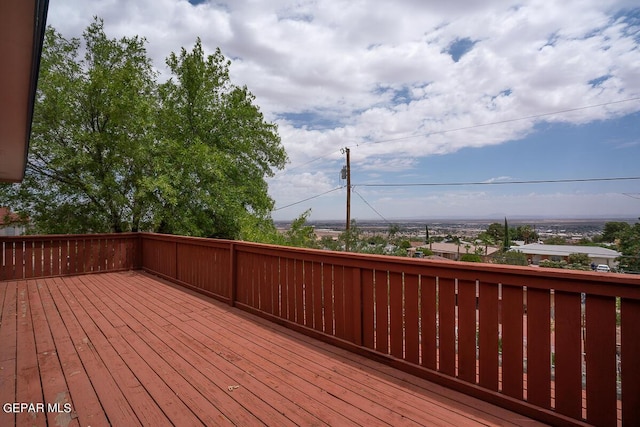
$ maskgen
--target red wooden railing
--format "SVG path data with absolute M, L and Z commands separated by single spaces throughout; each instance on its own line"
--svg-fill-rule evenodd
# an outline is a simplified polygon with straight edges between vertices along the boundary
M 139 235 L 134 233 L 125 234 L 63 235 L 26 236 L 16 237 L 0 237 L 0 280 L 14 280 L 41 277 L 71 275 L 134 269 L 139 267 Z
M 636 339 L 640 324 L 640 277 L 636 276 L 537 268 L 422 260 L 321 251 L 237 242 L 170 236 L 143 233 L 124 237 L 130 256 L 120 266 L 141 267 L 147 271 L 299 331 L 484 400 L 555 425 L 634 425 L 640 418 L 640 340 Z M 64 240 L 57 236 L 24 239 L 23 254 L 31 242 L 61 242 L 61 248 L 50 253 L 60 255 L 58 270 L 42 268 L 43 274 L 68 274 L 108 270 L 116 251 L 99 237 L 77 236 Z M 45 244 L 33 243 L 30 256 L 18 254 L 19 238 L 13 238 L 13 259 L 50 259 Z M 7 268 L 6 239 L 2 238 L 5 252 L 2 272 L 21 270 L 26 278 L 27 266 Z M 76 254 L 73 262 L 65 250 Z M 94 254 L 107 253 L 106 258 Z

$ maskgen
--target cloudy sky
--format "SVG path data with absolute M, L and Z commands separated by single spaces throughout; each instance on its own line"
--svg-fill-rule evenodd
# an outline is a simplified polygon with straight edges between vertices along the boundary
M 270 181 L 270 192 L 276 203 L 273 219 L 290 219 L 311 208 L 311 219 L 344 219 L 346 192 L 339 173 L 345 163 L 344 148 L 350 148 L 352 175 L 352 219 L 376 219 L 472 217 L 501 218 L 505 216 L 640 216 L 640 180 L 622 179 L 640 177 L 640 8 L 635 0 L 520 0 L 385 1 L 371 0 L 133 0 L 50 0 L 49 23 L 67 37 L 79 37 L 95 15 L 103 18 L 108 36 L 138 35 L 146 37 L 148 50 L 160 75 L 167 75 L 164 59 L 171 52 L 191 47 L 199 36 L 208 53 L 219 47 L 232 62 L 231 81 L 249 87 L 267 120 L 277 123 L 291 162 Z

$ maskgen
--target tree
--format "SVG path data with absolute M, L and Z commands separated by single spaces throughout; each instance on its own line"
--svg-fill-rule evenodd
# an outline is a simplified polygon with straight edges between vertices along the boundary
M 478 235 L 478 239 L 484 244 L 484 255 L 488 255 L 488 246 L 493 245 L 495 245 L 496 241 L 493 236 L 486 232 L 483 232 Z
M 528 244 L 532 242 L 532 241 L 536 241 L 539 237 L 538 233 L 534 231 L 533 227 L 529 225 L 525 225 L 523 226 L 519 226 L 511 230 L 512 238 L 514 240 L 521 240 Z
M 510 250 L 511 244 L 509 232 L 509 230 L 506 217 L 505 216 L 504 225 L 503 248 L 502 246 L 502 248 L 503 252 L 507 252 Z
M 273 175 L 273 168 L 282 168 L 287 160 L 274 124 L 266 123 L 254 101 L 254 97 L 246 88 L 232 85 L 229 78 L 229 63 L 218 48 L 213 55 L 205 56 L 199 38 L 189 53 L 183 48 L 178 56 L 173 52 L 166 61 L 173 76 L 159 89 L 161 105 L 158 124 L 162 137 L 159 144 L 166 160 L 161 174 L 173 182 L 171 187 L 158 187 L 158 198 L 162 208 L 157 218 L 159 231 L 173 233 L 233 238 L 237 235 L 241 225 L 239 221 L 243 212 L 247 211 L 258 217 L 268 217 L 273 206 L 264 177 Z
M 151 208 L 149 192 L 145 188 L 145 177 L 154 166 L 154 156 L 149 148 L 154 142 L 155 77 L 144 47 L 144 39 L 137 38 L 108 39 L 104 33 L 102 21 L 96 19 L 83 34 L 86 47 L 84 58 L 80 58 L 81 47 L 78 39 L 66 40 L 52 28 L 48 28 L 45 35 L 27 168 L 23 184 L 0 187 L 0 198 L 15 209 L 29 215 L 34 225 L 34 231 L 51 233 L 124 231 L 140 229 L 149 223 Z
M 525 266 L 528 265 L 528 260 L 527 255 L 523 253 L 518 251 L 510 251 L 506 252 L 501 252 L 494 256 L 493 262 L 498 264 L 519 265 Z
M 339 240 L 342 244 L 344 248 L 349 248 L 349 252 L 359 252 L 360 248 L 362 245 L 361 235 L 362 233 L 355 219 L 352 219 L 350 225 L 349 229 L 340 234 Z
M 491 224 L 490 224 L 485 232 L 488 236 L 490 236 L 494 243 L 495 242 L 500 242 L 504 240 L 504 226 L 499 223 L 493 223 Z
M 640 272 L 640 221 L 631 226 L 625 231 L 621 232 L 618 236 L 619 241 L 618 246 L 618 250 L 623 254 L 617 259 L 621 269 L 628 272 Z
M 206 59 L 199 40 L 191 53 L 172 54 L 167 61 L 173 78 L 160 86 L 145 49 L 145 40 L 138 37 L 110 39 L 105 34 L 102 21 L 96 18 L 83 34 L 84 48 L 79 39 L 67 40 L 50 27 L 46 31 L 35 107 L 30 151 L 25 178 L 22 184 L 0 186 L 0 203 L 32 219 L 35 233 L 114 232 L 148 230 L 191 235 L 238 238 L 252 222 L 266 227 L 273 202 L 268 195 L 264 177 L 285 165 L 286 157 L 274 125 L 265 122 L 248 89 L 231 85 L 228 75 L 228 62 L 218 50 Z
M 571 265 L 586 267 L 589 267 L 592 262 L 587 253 L 571 253 L 567 258 L 567 263 Z
M 614 241 L 630 231 L 632 227 L 629 223 L 625 222 L 606 222 L 604 228 L 602 235 L 602 241 L 607 242 L 614 242 Z
M 476 254 L 474 254 L 466 253 L 461 256 L 460 261 L 471 262 L 482 262 L 482 259 L 480 255 Z
M 294 220 L 285 234 L 285 245 L 300 247 L 313 248 L 318 247 L 317 237 L 314 228 L 306 223 L 311 212 L 310 208 Z
M 553 245 L 564 245 L 567 243 L 566 239 L 560 236 L 553 236 L 544 240 L 544 244 Z

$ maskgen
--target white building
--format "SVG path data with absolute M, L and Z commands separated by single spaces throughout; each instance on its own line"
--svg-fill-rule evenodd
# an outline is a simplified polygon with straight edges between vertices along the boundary
M 614 260 L 622 254 L 614 250 L 600 247 L 590 246 L 556 245 L 534 243 L 521 246 L 511 246 L 512 250 L 521 252 L 527 255 L 532 264 L 539 264 L 540 261 L 548 259 L 554 261 L 567 260 L 568 256 L 575 253 L 586 254 L 595 265 L 604 264 L 614 268 L 618 263 Z

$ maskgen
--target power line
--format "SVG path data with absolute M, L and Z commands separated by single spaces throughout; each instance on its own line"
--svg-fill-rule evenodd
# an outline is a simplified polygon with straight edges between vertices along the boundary
M 572 112 L 580 111 L 588 109 L 595 108 L 622 103 L 640 100 L 640 97 L 635 97 L 622 100 L 614 101 L 569 109 L 552 112 L 533 115 L 487 123 L 456 128 L 441 131 L 437 131 L 401 137 L 363 143 L 362 145 L 368 145 L 399 141 L 416 138 L 467 130 L 477 129 L 478 128 L 527 120 L 545 117 Z
M 364 187 L 406 187 L 429 186 L 462 186 L 485 185 L 510 185 L 556 183 L 570 183 L 593 182 L 603 182 L 633 180 L 640 180 L 640 177 L 613 177 L 611 178 L 597 178 L 575 179 L 536 180 L 507 181 L 485 182 L 461 182 L 439 183 L 405 183 L 383 184 L 358 184 L 357 186 Z M 347 186 L 343 185 L 327 191 L 290 204 L 273 209 L 273 211 L 277 211 L 306 202 L 345 188 Z M 356 185 L 352 185 L 352 190 L 375 212 L 385 221 L 389 222 L 366 201 L 354 188 Z M 628 193 L 622 193 L 626 196 L 636 198 L 632 195 Z
M 365 200 L 363 196 L 353 188 L 352 189 L 362 200 L 366 205 L 370 208 L 384 221 L 389 224 L 391 224 L 391 222 L 389 221 L 381 214 L 366 200 Z
M 317 195 L 313 196 L 307 198 L 287 205 L 272 209 L 274 210 L 272 211 L 277 211 L 306 202 L 307 201 L 315 199 L 343 188 L 345 188 L 345 186 L 341 186 Z
M 616 177 L 614 178 L 599 178 L 575 179 L 536 180 L 514 181 L 477 182 L 461 182 L 439 183 L 404 183 L 382 184 L 357 184 L 361 187 L 401 187 L 424 186 L 460 186 L 483 185 L 500 185 L 523 184 L 561 183 L 592 182 L 611 181 L 640 180 L 640 177 Z
M 621 100 L 585 106 L 545 113 L 498 121 L 439 131 L 436 131 L 402 137 L 379 140 L 350 145 L 348 148 L 352 148 L 367 145 L 379 144 L 393 142 L 434 135 L 444 134 L 454 132 L 474 129 L 502 124 L 545 117 L 572 112 L 581 111 L 589 109 L 601 107 L 640 100 L 640 96 Z M 288 169 L 285 173 L 295 170 L 331 156 L 341 149 L 337 149 L 325 155 L 314 158 L 306 162 Z

